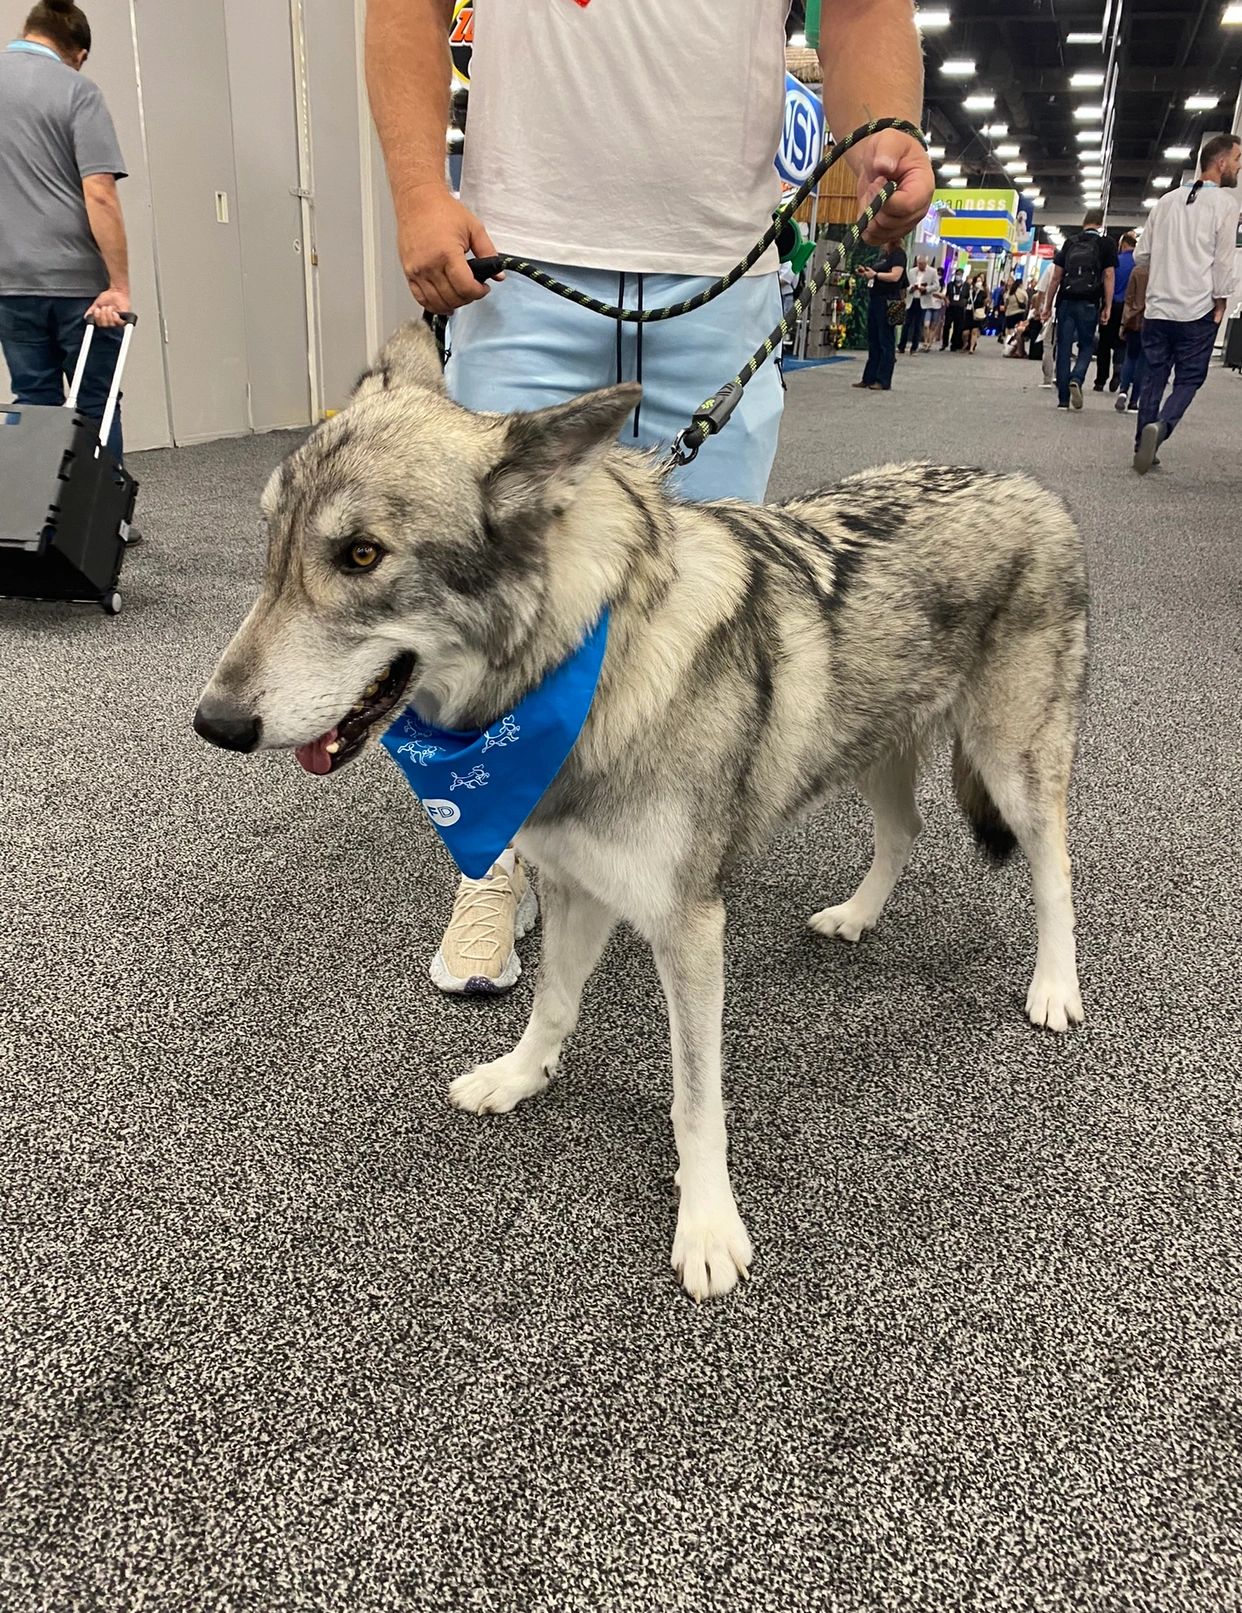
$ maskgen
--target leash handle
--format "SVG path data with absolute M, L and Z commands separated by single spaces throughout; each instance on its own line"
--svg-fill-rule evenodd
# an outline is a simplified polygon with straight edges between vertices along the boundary
M 478 257 L 468 260 L 469 266 L 476 281 L 480 284 L 485 284 L 488 280 L 497 278 L 513 260 L 507 260 L 502 254 L 492 256 Z

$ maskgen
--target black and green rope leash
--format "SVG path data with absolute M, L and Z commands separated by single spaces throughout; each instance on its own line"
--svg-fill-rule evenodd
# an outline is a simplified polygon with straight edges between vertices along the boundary
M 904 119 L 878 119 L 863 125 L 832 146 L 822 157 L 809 177 L 774 214 L 771 226 L 731 271 L 700 293 L 680 303 L 655 308 L 627 309 L 595 299 L 550 275 L 525 259 L 505 254 L 472 259 L 469 265 L 480 284 L 506 271 L 521 274 L 555 294 L 620 323 L 647 324 L 679 317 L 707 305 L 732 287 L 758 262 L 831 167 L 854 146 L 878 133 L 895 130 L 926 144 L 922 130 Z M 808 277 L 789 311 L 737 373 L 699 407 L 671 445 L 669 465 L 687 465 L 694 459 L 706 438 L 719 432 L 735 409 L 747 384 L 793 330 L 798 316 L 842 263 L 898 189 L 892 180 L 881 188 L 815 275 Z

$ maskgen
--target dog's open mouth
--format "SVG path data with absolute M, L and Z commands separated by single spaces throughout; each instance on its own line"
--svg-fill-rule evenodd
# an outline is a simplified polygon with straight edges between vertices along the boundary
M 414 654 L 406 653 L 393 662 L 381 678 L 370 684 L 340 722 L 310 743 L 297 747 L 295 754 L 298 762 L 307 771 L 316 775 L 327 775 L 355 758 L 362 750 L 371 732 L 399 703 L 411 678 L 415 663 Z

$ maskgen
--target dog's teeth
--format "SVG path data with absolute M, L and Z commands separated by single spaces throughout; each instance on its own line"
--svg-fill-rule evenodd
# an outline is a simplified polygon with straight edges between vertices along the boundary
M 379 684 L 374 682 L 367 686 L 365 693 L 366 697 L 373 697 L 378 692 Z
M 339 753 L 341 747 L 339 741 L 331 741 L 325 747 L 326 754 L 335 755 Z

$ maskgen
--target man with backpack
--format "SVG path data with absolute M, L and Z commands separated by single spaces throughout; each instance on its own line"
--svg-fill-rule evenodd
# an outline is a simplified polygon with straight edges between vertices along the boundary
M 1083 409 L 1082 389 L 1094 351 L 1097 327 L 1111 319 L 1117 258 L 1116 245 L 1103 233 L 1103 211 L 1093 210 L 1086 214 L 1082 231 L 1071 237 L 1055 255 L 1053 272 L 1042 310 L 1045 320 L 1055 300 L 1057 304 L 1057 366 L 1058 409 Z

